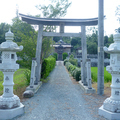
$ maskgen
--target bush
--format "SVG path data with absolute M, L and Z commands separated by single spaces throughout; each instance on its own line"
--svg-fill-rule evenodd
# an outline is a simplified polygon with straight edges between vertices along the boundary
M 32 60 L 31 62 L 30 60 L 26 62 L 27 61 L 20 60 L 18 60 L 15 62 L 19 64 L 21 68 L 28 68 L 30 71 L 31 69 Z
M 68 57 L 68 52 L 67 54 L 66 52 L 62 54 L 63 60 L 67 59 L 65 58 Z
M 65 66 L 66 62 L 69 62 L 69 60 L 67 59 L 64 60 L 64 64 Z
M 71 74 L 76 80 L 77 81 L 79 81 L 81 78 L 81 69 L 73 65 L 69 62 L 65 62 L 67 63 L 65 65 L 68 70 Z
M 31 71 L 28 69 L 27 68 L 24 72 L 24 75 L 27 81 L 27 85 L 31 84 L 30 83 Z
M 70 58 L 74 59 L 74 55 L 72 54 L 71 53 Z
M 57 53 L 53 53 L 52 57 L 53 56 L 57 61 L 58 55 Z
M 70 63 L 76 66 L 78 66 L 78 60 L 73 58 L 70 58 L 69 61 Z
M 79 81 L 81 78 L 81 69 L 80 68 L 76 68 L 76 70 L 75 74 L 76 72 L 75 77 L 76 81 Z
M 42 64 L 41 77 L 41 78 L 45 78 L 44 79 L 48 77 L 49 73 L 52 71 L 55 66 L 56 62 L 55 58 L 51 56 L 47 57 L 49 58 L 44 59 L 43 63 Z

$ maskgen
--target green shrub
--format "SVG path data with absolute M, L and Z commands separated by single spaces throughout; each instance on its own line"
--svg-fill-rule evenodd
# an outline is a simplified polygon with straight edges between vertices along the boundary
M 48 77 L 49 73 L 52 71 L 55 66 L 56 62 L 55 58 L 51 56 L 47 57 L 49 58 L 44 59 L 43 63 L 42 64 L 41 77 L 41 78 L 45 78 L 44 79 Z
M 27 68 L 24 72 L 25 79 L 27 80 L 27 85 L 31 84 L 30 83 L 31 71 L 28 69 Z
M 69 62 L 69 60 L 67 59 L 64 60 L 64 64 L 65 66 L 66 62 Z
M 70 58 L 73 58 L 74 60 L 74 55 L 72 54 L 71 53 Z
M 21 68 L 29 68 L 27 69 L 31 70 L 31 65 L 32 61 L 30 61 L 30 60 L 26 62 L 27 61 L 20 60 L 18 60 L 15 62 L 19 64 Z
M 68 52 L 67 54 L 66 52 L 62 54 L 63 60 L 67 59 L 65 58 L 68 57 Z
M 81 78 L 81 69 L 75 66 L 69 62 L 65 62 L 67 63 L 65 65 L 68 70 L 71 74 L 76 80 L 77 81 L 79 81 Z
M 70 63 L 76 66 L 78 66 L 78 60 L 73 58 L 70 58 L 69 61 Z
M 79 81 L 81 78 L 81 70 L 82 69 L 78 68 L 76 69 L 76 73 L 75 77 L 76 81 Z
M 68 70 L 71 64 L 70 62 L 66 62 L 65 67 L 66 65 L 67 70 Z
M 57 61 L 58 55 L 57 53 L 53 53 L 52 57 L 53 56 Z
M 71 64 L 69 68 L 70 73 L 72 74 L 72 73 L 76 68 L 77 67 Z

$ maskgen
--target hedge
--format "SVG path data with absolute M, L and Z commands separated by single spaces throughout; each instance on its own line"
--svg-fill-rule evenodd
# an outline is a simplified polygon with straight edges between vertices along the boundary
M 44 59 L 43 63 L 42 64 L 41 77 L 41 78 L 45 78 L 44 79 L 48 77 L 49 73 L 54 69 L 56 62 L 55 58 L 51 56 L 47 57 L 49 58 Z
M 62 54 L 63 60 L 67 59 L 65 58 L 68 57 L 68 52 L 67 54 L 66 52 Z
M 67 59 L 64 60 L 64 64 L 65 66 L 66 62 L 69 62 L 69 60 Z
M 53 56 L 57 61 L 58 55 L 57 53 L 53 53 L 52 57 Z
M 66 59 L 64 62 L 67 69 L 76 80 L 77 81 L 79 81 L 81 78 L 81 69 L 77 67 L 69 62 L 66 62 L 65 64 Z

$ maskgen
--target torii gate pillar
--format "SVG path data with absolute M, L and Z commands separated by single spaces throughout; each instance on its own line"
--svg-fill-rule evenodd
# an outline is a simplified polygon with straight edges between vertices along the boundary
M 86 32 L 85 28 L 86 28 L 83 24 L 81 27 L 82 38 L 81 36 L 82 48 L 82 68 L 84 68 L 83 71 L 83 85 L 86 86 L 87 86 L 87 80 L 86 82 L 87 76 L 87 71 L 86 66 L 87 52 L 86 38 Z
M 34 83 L 36 86 L 40 80 L 41 76 L 41 65 L 40 60 L 41 62 L 41 57 L 42 43 L 42 39 L 43 29 L 43 25 L 41 24 L 39 24 L 38 36 L 37 41 L 36 54 L 36 61 L 37 63 L 35 75 L 36 79 Z
M 98 12 L 99 10 L 98 25 L 98 83 L 97 90 L 97 94 L 102 95 L 104 94 L 104 53 L 103 49 L 104 45 L 104 0 L 97 0 L 99 1 L 98 5 L 99 3 L 99 8 Z

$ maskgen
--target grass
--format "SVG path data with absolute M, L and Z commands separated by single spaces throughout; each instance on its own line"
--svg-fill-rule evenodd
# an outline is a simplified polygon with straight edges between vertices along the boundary
M 98 68 L 96 67 L 91 67 L 91 71 L 92 75 L 91 78 L 92 76 L 92 81 L 95 82 L 97 82 L 97 78 Z M 111 82 L 112 77 L 111 74 L 106 71 L 106 67 L 104 67 L 104 81 L 105 83 L 110 82 Z
M 18 95 L 20 99 L 21 97 L 22 99 L 22 95 L 28 85 L 28 82 L 26 78 L 24 72 L 28 69 L 18 69 L 14 74 L 14 79 L 13 77 L 14 81 L 14 94 Z M 0 95 L 4 94 L 3 93 L 3 87 L 2 82 L 3 84 L 3 77 L 4 79 L 3 74 L 0 70 Z

